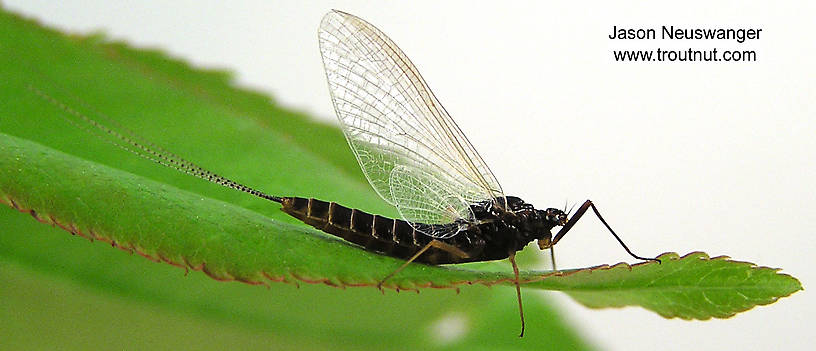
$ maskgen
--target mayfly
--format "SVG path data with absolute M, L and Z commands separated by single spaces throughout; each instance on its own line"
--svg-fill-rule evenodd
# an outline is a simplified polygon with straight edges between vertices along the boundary
M 658 260 L 635 255 L 609 226 L 589 199 L 570 218 L 565 211 L 554 208 L 539 210 L 517 197 L 505 195 L 499 183 L 484 161 L 434 95 L 411 61 L 383 32 L 367 22 L 350 14 L 334 10 L 325 15 L 319 27 L 319 44 L 333 105 L 345 136 L 367 179 L 378 195 L 396 208 L 401 218 L 388 218 L 313 198 L 270 195 L 213 173 L 132 134 L 117 132 L 87 117 L 33 87 L 34 92 L 115 139 L 114 144 L 158 163 L 221 185 L 280 203 L 282 211 L 322 231 L 339 237 L 371 251 L 405 260 L 404 264 L 379 282 L 379 287 L 413 261 L 433 265 L 509 259 L 513 270 L 523 337 L 525 324 L 520 290 L 519 271 L 514 258 L 516 252 L 535 240 L 541 250 L 552 249 L 590 208 L 625 250 L 633 257 L 642 260 Z M 550 230 L 560 226 L 560 230 L 553 236 Z

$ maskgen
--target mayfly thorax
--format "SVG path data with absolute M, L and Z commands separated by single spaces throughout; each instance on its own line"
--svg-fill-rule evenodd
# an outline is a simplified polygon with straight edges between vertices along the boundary
M 524 322 L 518 269 L 514 254 L 535 240 L 541 250 L 552 249 L 590 208 L 625 250 L 633 257 L 643 260 L 657 260 L 638 256 L 631 252 L 601 216 L 594 204 L 588 199 L 571 215 L 557 208 L 539 209 L 517 197 L 505 195 L 499 183 L 484 161 L 434 95 L 416 68 L 396 44 L 374 26 L 355 16 L 336 10 L 325 15 L 318 30 L 320 49 L 334 108 L 346 138 L 367 179 L 378 195 L 397 209 L 401 218 L 389 218 L 317 199 L 291 196 L 270 195 L 211 172 L 142 139 L 132 133 L 116 131 L 63 104 L 37 88 L 29 88 L 84 124 L 83 128 L 109 135 L 113 144 L 158 163 L 215 183 L 279 203 L 284 212 L 320 230 L 358 245 L 366 250 L 406 260 L 404 264 L 379 282 L 379 287 L 412 261 L 433 265 L 509 259 L 513 269 L 523 336 Z M 561 227 L 553 236 L 551 229 Z

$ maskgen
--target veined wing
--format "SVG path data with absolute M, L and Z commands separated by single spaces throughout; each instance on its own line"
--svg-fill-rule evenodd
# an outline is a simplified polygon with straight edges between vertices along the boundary
M 504 196 L 496 178 L 474 148 L 433 94 L 416 68 L 402 51 L 383 33 L 372 25 L 357 17 L 340 11 L 332 11 L 323 18 L 319 30 L 320 48 L 334 106 L 346 137 L 365 175 L 378 194 L 389 203 L 396 206 L 405 220 L 414 224 L 446 224 L 473 220 L 470 205 Z M 456 234 L 447 230 L 423 230 L 426 234 L 436 237 L 447 237 Z

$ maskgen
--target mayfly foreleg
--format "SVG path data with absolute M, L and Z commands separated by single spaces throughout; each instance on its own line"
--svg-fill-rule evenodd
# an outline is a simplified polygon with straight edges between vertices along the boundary
M 591 200 L 586 200 L 582 205 L 568 221 L 556 235 L 550 243 L 548 243 L 550 247 L 554 246 L 558 241 L 566 235 L 569 231 L 583 215 L 587 210 L 591 208 L 598 218 L 626 251 L 633 257 L 642 260 L 656 261 L 660 264 L 660 260 L 653 258 L 644 258 L 633 253 L 625 244 L 622 240 L 607 223 Z

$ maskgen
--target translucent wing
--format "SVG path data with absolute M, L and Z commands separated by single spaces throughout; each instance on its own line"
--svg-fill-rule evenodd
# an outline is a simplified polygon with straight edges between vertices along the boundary
M 413 169 L 398 164 L 391 172 L 391 196 L 400 214 L 405 218 L 411 218 L 410 223 L 418 230 L 433 237 L 446 238 L 454 235 L 467 227 L 467 222 L 473 216 L 469 205 L 460 194 L 452 192 L 456 190 L 439 181 L 434 175 L 419 169 Z
M 319 30 L 320 49 L 334 107 L 347 139 L 371 185 L 382 198 L 397 207 L 404 219 L 427 234 L 439 238 L 452 236 L 462 228 L 458 225 L 444 225 L 473 220 L 470 204 L 503 197 L 500 185 L 482 159 L 433 94 L 415 67 L 401 50 L 384 34 L 372 25 L 355 16 L 338 11 L 332 11 L 323 18 Z M 431 230 L 418 224 L 438 225 Z

